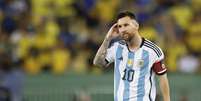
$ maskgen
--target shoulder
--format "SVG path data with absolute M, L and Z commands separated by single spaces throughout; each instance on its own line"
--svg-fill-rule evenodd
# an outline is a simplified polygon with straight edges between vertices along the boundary
M 160 47 L 158 46 L 154 43 L 147 39 L 144 39 L 143 46 L 148 50 L 152 52 L 152 53 L 157 55 L 157 57 L 161 57 L 163 54 L 163 53 Z
M 116 40 L 118 41 L 113 41 L 111 42 L 111 46 L 115 46 L 115 47 L 119 46 L 123 46 L 121 47 L 126 46 L 126 42 L 123 40 Z

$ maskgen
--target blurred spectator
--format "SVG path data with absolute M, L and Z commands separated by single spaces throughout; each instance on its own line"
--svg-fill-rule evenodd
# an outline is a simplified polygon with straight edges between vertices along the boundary
M 140 25 L 144 27 L 140 29 L 140 34 L 144 37 L 152 41 L 156 42 L 158 33 L 156 29 L 154 27 L 153 23 L 149 22 L 144 23 L 143 25 Z
M 169 11 L 171 15 L 172 15 L 175 20 L 173 21 L 177 21 L 175 22 L 183 29 L 187 29 L 189 26 L 191 20 L 193 16 L 193 12 L 191 7 L 189 5 L 185 4 L 181 4 L 183 3 L 179 4 L 178 5 L 171 8 L 170 9 Z
M 11 34 L 16 28 L 16 22 L 12 17 L 6 16 L 8 17 L 4 17 L 4 20 L 3 18 L 1 26 L 2 32 L 2 33 L 9 34 Z
M 195 12 L 199 12 L 201 9 L 201 1 L 197 0 L 191 0 L 189 1 L 192 8 Z
M 72 62 L 71 59 L 71 55 L 69 50 L 67 49 L 62 41 L 58 41 L 60 42 L 56 45 L 58 46 L 55 46 L 56 48 L 52 50 L 52 56 L 51 54 L 52 61 L 51 59 L 52 63 L 51 61 L 52 70 L 54 74 L 63 74 L 64 72 L 69 70 L 70 64 Z
M 8 99 L 11 99 L 8 101 L 21 101 L 22 99 L 22 89 L 24 77 L 22 69 L 23 65 L 23 60 L 21 61 L 20 59 L 15 61 L 14 61 L 12 53 L 13 47 L 13 46 L 9 39 L 9 35 L 5 34 L 6 33 L 1 33 L 0 36 L 0 87 L 2 87 L 6 89 L 5 93 L 8 93 Z M 1 90 L 2 92 L 2 89 Z
M 0 7 L 3 12 L 4 12 L 5 16 L 13 17 L 17 17 L 18 16 L 22 13 L 27 11 L 30 10 L 29 5 L 29 3 L 30 5 L 29 0 L 1 0 L 0 5 L 2 6 Z
M 81 45 L 77 45 L 76 50 L 77 48 L 77 52 L 74 57 L 72 61 L 73 61 L 72 64 L 72 70 L 76 73 L 80 73 L 81 74 L 89 72 L 88 71 L 88 65 L 87 61 L 90 54 L 86 49 L 85 47 L 87 46 Z M 79 51 L 80 50 L 82 51 Z
M 120 0 L 100 0 L 98 1 L 97 1 L 96 5 L 95 12 L 100 12 L 98 13 L 97 13 L 99 18 L 101 21 L 101 23 L 105 24 L 111 22 L 113 18 L 117 13 L 118 8 L 120 4 Z
M 12 99 L 8 101 L 22 101 L 23 97 L 24 76 L 24 72 L 22 71 L 22 67 L 23 61 L 24 60 L 20 61 L 14 65 L 13 66 L 14 69 L 11 70 L 3 73 L 1 72 L 2 73 L 1 76 L 2 80 L 0 82 L 1 82 L 0 86 L 1 84 L 1 87 L 3 87 L 7 88 L 10 94 L 10 99 Z M 4 65 L 3 66 L 8 68 L 8 66 Z
M 80 19 L 84 18 L 86 21 L 87 26 L 92 27 L 97 27 L 100 22 L 99 21 L 98 15 L 97 14 L 99 13 L 95 12 L 94 12 L 96 5 L 95 7 L 96 3 L 97 5 L 96 0 L 78 0 L 80 1 L 76 2 L 72 5 L 74 8 L 76 12 L 76 17 L 78 18 L 82 18 Z
M 60 31 L 58 37 L 59 35 L 59 40 L 63 41 L 64 44 L 66 48 L 70 49 L 71 53 L 73 53 L 73 46 L 76 42 L 76 35 L 74 33 L 70 32 L 69 28 L 68 19 L 58 19 L 58 23 L 60 27 Z
M 200 43 L 201 45 L 200 37 L 201 39 L 201 14 L 198 12 L 197 11 L 191 21 L 191 23 L 190 23 L 188 28 L 185 30 L 187 30 L 186 39 L 185 39 L 187 46 L 190 51 L 196 55 L 201 56 L 201 51 L 200 53 L 201 47 Z
M 187 54 L 183 56 L 179 59 L 178 64 L 178 68 L 180 72 L 187 73 L 196 73 L 197 71 L 198 69 L 199 71 L 200 62 L 199 64 L 199 59 L 197 57 L 190 54 Z
M 137 19 L 140 24 L 143 24 L 148 22 L 151 21 L 153 14 L 152 13 L 154 12 L 156 5 L 156 1 L 152 0 L 137 0 L 135 1 L 133 6 L 137 7 L 136 8 L 136 10 L 135 10 L 137 15 Z M 151 4 L 153 5 L 150 5 Z

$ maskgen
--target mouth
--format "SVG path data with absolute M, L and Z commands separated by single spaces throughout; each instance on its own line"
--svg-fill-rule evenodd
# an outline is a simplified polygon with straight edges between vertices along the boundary
M 122 36 L 123 39 L 125 40 L 129 38 L 129 34 L 127 33 L 123 33 Z

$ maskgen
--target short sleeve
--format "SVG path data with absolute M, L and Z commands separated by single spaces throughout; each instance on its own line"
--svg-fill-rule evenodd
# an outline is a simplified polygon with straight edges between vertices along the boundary
M 162 49 L 157 46 L 157 50 L 158 50 L 156 53 L 155 63 L 159 62 L 160 61 L 164 60 L 164 54 L 162 50 L 160 50 Z
M 166 67 L 164 63 L 164 54 L 160 48 L 158 47 L 160 53 L 158 53 L 159 55 L 156 54 L 156 58 L 152 68 L 154 72 L 158 75 L 162 75 L 166 73 L 167 71 Z

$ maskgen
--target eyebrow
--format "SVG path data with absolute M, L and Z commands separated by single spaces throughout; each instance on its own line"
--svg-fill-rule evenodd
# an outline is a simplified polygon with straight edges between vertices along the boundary
M 119 27 L 127 25 L 129 25 L 129 23 L 123 23 L 125 24 L 117 25 Z

